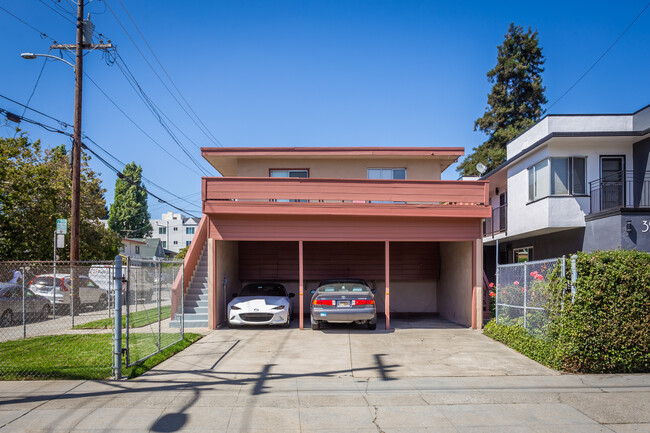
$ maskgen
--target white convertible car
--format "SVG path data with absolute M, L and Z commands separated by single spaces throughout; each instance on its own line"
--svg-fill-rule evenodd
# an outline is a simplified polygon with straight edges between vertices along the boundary
M 286 327 L 290 326 L 292 310 L 292 303 L 290 299 L 295 296 L 293 292 L 288 294 L 283 284 L 273 283 L 255 283 L 244 286 L 239 294 L 233 294 L 234 299 L 227 305 L 228 319 L 228 326 L 231 327 L 239 325 L 282 325 Z

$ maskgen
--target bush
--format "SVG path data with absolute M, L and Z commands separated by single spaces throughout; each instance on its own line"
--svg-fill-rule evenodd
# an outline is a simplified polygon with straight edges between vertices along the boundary
M 561 275 L 560 266 L 555 267 L 550 277 L 547 289 L 550 323 L 542 334 L 532 335 L 520 326 L 506 326 L 509 322 L 487 323 L 484 333 L 547 366 L 574 373 L 623 373 L 650 372 L 650 253 L 624 250 L 612 250 L 589 253 L 578 253 L 575 303 L 571 303 L 571 291 L 567 288 L 571 270 L 567 262 L 567 275 Z
M 557 355 L 562 369 L 571 372 L 594 373 L 629 373 L 650 371 L 650 253 L 625 250 L 611 250 L 591 253 L 579 253 L 577 261 L 577 278 L 575 303 L 571 304 L 571 296 L 558 270 L 554 273 L 551 286 L 552 299 L 550 307 L 551 321 L 549 337 L 557 349 Z M 570 274 L 570 265 L 566 270 Z

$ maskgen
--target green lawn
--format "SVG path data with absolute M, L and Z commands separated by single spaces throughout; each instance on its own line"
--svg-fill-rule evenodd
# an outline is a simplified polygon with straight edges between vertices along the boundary
M 111 377 L 112 353 L 113 347 L 112 334 L 83 334 L 81 335 L 61 335 L 37 337 L 0 343 L 0 380 L 76 379 L 107 379 Z M 200 338 L 201 334 L 185 333 L 184 339 L 140 364 L 126 369 L 123 361 L 123 376 L 131 378 L 139 375 L 184 349 Z M 158 334 L 130 334 L 130 360 L 136 360 L 156 351 Z M 179 334 L 161 334 L 162 348 L 178 339 Z
M 129 313 L 129 328 L 137 328 L 151 324 L 158 321 L 158 308 L 154 308 L 150 309 Z M 106 318 L 77 325 L 72 329 L 110 329 L 113 325 L 113 318 Z M 161 306 L 161 319 L 165 319 L 171 317 L 171 306 Z M 126 315 L 122 315 L 122 327 L 126 328 Z

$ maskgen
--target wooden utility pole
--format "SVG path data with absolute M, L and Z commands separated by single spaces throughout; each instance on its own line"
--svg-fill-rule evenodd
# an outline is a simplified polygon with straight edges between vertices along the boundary
M 80 183 L 81 157 L 82 105 L 83 63 L 83 49 L 106 49 L 113 48 L 112 44 L 92 44 L 92 24 L 88 21 L 90 31 L 84 36 L 84 28 L 86 24 L 83 19 L 84 9 L 84 0 L 77 0 L 77 11 L 76 44 L 72 45 L 60 44 L 52 45 L 49 49 L 56 49 L 75 50 L 75 86 L 73 142 L 72 149 L 72 180 L 70 224 L 71 228 L 70 247 L 70 259 L 72 290 L 71 312 L 73 316 L 79 314 L 80 306 L 78 268 L 80 257 L 80 198 L 81 188 Z

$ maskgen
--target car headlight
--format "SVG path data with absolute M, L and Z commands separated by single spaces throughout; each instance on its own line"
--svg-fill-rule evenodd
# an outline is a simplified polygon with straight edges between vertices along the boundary
M 232 310 L 241 310 L 241 308 L 236 306 L 232 306 L 231 309 Z
M 277 306 L 271 309 L 274 310 L 284 310 L 285 308 L 285 306 L 284 305 L 281 305 Z

